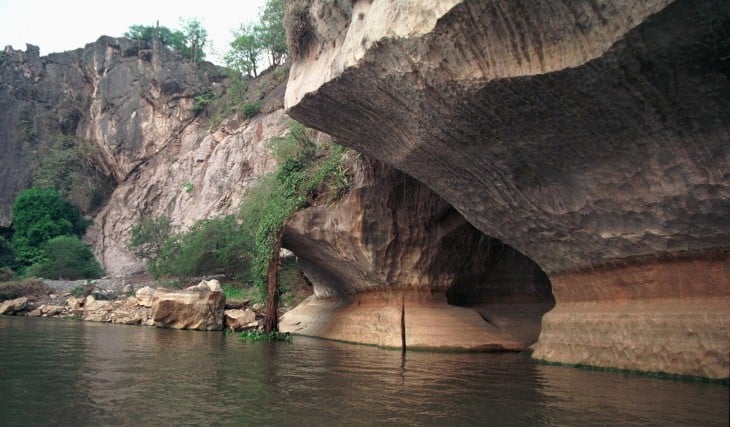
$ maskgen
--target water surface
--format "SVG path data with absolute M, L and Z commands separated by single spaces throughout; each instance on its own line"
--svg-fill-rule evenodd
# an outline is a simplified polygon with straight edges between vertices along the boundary
M 524 355 L 511 353 L 471 354 L 409 352 L 403 359 L 400 352 L 300 337 L 289 343 L 243 343 L 234 336 L 215 332 L 182 331 L 38 318 L 0 317 L 0 425 L 340 425 L 491 425 L 498 426 L 567 425 L 666 426 L 675 425 L 728 426 L 728 386 L 718 384 L 674 381 L 629 374 L 591 371 L 539 364 Z

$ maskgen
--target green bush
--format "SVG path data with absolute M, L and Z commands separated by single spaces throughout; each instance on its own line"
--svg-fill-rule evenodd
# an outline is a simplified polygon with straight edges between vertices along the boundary
M 12 207 L 14 233 L 12 243 L 18 264 L 25 266 L 41 261 L 43 257 L 42 244 L 55 237 L 65 235 L 76 235 L 81 236 L 90 222 L 82 217 L 79 210 L 74 206 L 62 199 L 59 193 L 53 189 L 44 189 L 33 188 L 22 191 L 16 198 Z
M 187 231 L 178 235 L 172 236 L 166 240 L 155 260 L 150 265 L 150 273 L 157 278 L 165 276 L 169 277 L 190 278 L 212 274 L 224 274 L 229 277 L 240 277 L 246 274 L 249 268 L 250 241 L 243 236 L 241 226 L 234 216 L 229 215 L 223 217 L 199 221 Z
M 0 267 L 11 267 L 14 265 L 15 257 L 16 256 L 12 246 L 4 237 L 0 236 Z
M 170 218 L 163 216 L 154 218 L 142 217 L 139 223 L 132 227 L 131 232 L 131 237 L 128 246 L 137 257 L 151 261 L 156 260 L 166 241 L 172 237 L 174 228 Z
M 305 207 L 318 195 L 333 192 L 338 196 L 344 194 L 349 187 L 348 169 L 345 162 L 344 149 L 333 144 L 315 144 L 312 138 L 312 131 L 295 122 L 290 127 L 290 132 L 284 137 L 272 140 L 272 151 L 280 166 L 270 178 L 260 181 L 268 186 L 262 190 L 255 189 L 243 202 L 241 212 L 244 224 L 256 224 L 252 262 L 254 283 L 262 293 L 266 293 L 266 274 L 279 233 L 284 224 L 294 212 Z
M 28 267 L 27 275 L 51 279 L 60 279 L 71 280 L 97 278 L 102 276 L 102 269 L 88 246 L 74 236 L 58 236 L 46 242 L 43 246 L 44 259 Z
M 199 95 L 194 98 L 194 103 L 192 107 L 192 111 L 197 113 L 202 111 L 206 109 L 208 105 L 212 103 L 216 98 L 214 93 L 212 91 L 208 90 L 203 93 L 204 94 Z
M 248 102 L 243 104 L 241 108 L 241 112 L 244 116 L 244 117 L 249 119 L 255 117 L 260 111 L 262 106 L 261 102 Z

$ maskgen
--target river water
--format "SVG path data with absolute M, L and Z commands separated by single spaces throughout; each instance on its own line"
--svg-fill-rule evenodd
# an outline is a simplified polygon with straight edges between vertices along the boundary
M 621 373 L 592 371 L 537 363 L 520 353 L 465 354 L 410 352 L 404 357 L 397 351 L 298 337 L 292 343 L 244 343 L 234 335 L 212 332 L 181 331 L 39 318 L 1 317 L 0 322 L 0 425 L 277 425 L 317 426 L 342 425 L 487 425 L 502 426 L 669 425 L 728 426 L 728 386 L 720 384 L 675 381 Z

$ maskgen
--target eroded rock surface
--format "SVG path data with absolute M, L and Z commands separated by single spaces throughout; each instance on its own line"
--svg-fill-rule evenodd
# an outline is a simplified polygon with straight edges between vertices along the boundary
M 201 282 L 201 286 L 195 286 L 181 290 L 171 290 L 160 288 L 156 290 L 152 302 L 152 317 L 156 326 L 167 328 L 202 330 L 207 331 L 223 329 L 225 296 L 220 290 L 213 291 Z
M 225 94 L 228 85 L 222 70 L 208 63 L 191 63 L 160 45 L 104 36 L 82 49 L 39 57 L 37 47 L 29 46 L 26 52 L 6 49 L 0 68 L 0 143 L 5 154 L 0 160 L 0 227 L 9 226 L 11 201 L 20 190 L 29 187 L 36 154 L 60 145 L 82 147 L 85 180 L 69 190 L 71 199 L 94 219 L 86 236 L 107 273 L 115 275 L 129 274 L 144 270 L 144 261 L 134 257 L 126 248 L 131 227 L 143 216 L 167 216 L 182 229 L 201 219 L 235 212 L 247 188 L 261 175 L 276 166 L 265 145 L 269 139 L 286 132 L 288 120 L 281 110 L 282 83 L 270 74 L 265 82 L 273 95 L 263 100 L 262 114 L 251 120 L 238 119 L 235 114 L 214 116 L 195 102 L 203 95 L 217 99 Z
M 724 250 L 730 241 L 730 143 L 730 91 L 728 54 L 730 43 L 730 3 L 688 0 L 611 3 L 544 1 L 385 1 L 329 2 L 316 0 L 288 15 L 294 58 L 286 99 L 287 110 L 297 120 L 331 134 L 337 141 L 397 167 L 432 188 L 481 231 L 508 244 L 537 262 L 552 278 L 557 306 L 546 320 L 534 355 L 553 361 L 726 378 L 730 367 L 727 317 L 716 311 L 706 315 L 695 310 L 694 304 L 663 306 L 664 297 L 684 301 L 686 293 L 704 281 L 696 297 L 726 305 L 730 279 L 727 256 L 708 255 Z M 645 307 L 634 311 L 616 334 L 603 333 L 615 323 L 625 288 L 639 289 L 642 284 L 659 290 L 636 294 Z M 708 259 L 712 275 L 670 277 L 677 260 Z M 581 309 L 566 302 L 575 289 L 590 289 Z M 700 340 L 691 339 L 695 327 L 709 327 L 714 331 Z M 664 346 L 650 345 L 653 338 L 676 328 Z M 595 327 L 580 326 L 595 303 Z M 576 274 L 590 282 L 590 286 L 567 278 Z M 643 280 L 659 271 L 657 282 Z M 637 270 L 629 276 L 626 266 Z
M 542 314 L 552 306 L 549 282 L 544 273 L 531 261 L 511 248 L 479 232 L 446 202 L 428 188 L 400 172 L 375 161 L 364 158 L 355 165 L 354 189 L 334 205 L 316 206 L 296 213 L 287 224 L 284 232 L 283 245 L 297 255 L 298 263 L 314 287 L 314 297 L 284 315 L 280 327 L 283 331 L 390 347 L 401 347 L 404 332 L 406 347 L 488 350 L 518 350 L 526 348 L 536 340 Z M 486 312 L 500 303 L 508 306 L 514 303 L 524 303 L 514 312 L 527 313 L 521 328 L 507 321 L 498 325 L 479 310 Z M 512 314 L 503 316 L 495 311 L 491 317 L 508 319 Z

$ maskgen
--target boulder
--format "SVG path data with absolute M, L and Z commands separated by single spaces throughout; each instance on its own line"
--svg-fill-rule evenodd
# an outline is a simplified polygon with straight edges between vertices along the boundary
M 72 310 L 76 310 L 80 308 L 84 305 L 85 301 L 85 298 L 81 298 L 73 297 L 74 296 L 67 298 L 67 304 Z
M 222 330 L 225 301 L 225 296 L 222 292 L 203 289 L 196 287 L 180 290 L 170 290 L 161 288 L 156 291 L 152 300 L 152 317 L 156 326 L 166 328 L 202 330 Z
M 256 315 L 254 311 L 249 309 L 233 309 L 231 310 L 225 310 L 224 315 L 225 327 L 228 329 L 237 331 L 249 329 L 253 323 L 255 328 L 259 323 L 255 323 L 256 319 Z
M 28 298 L 24 297 L 20 297 L 12 300 L 7 300 L 0 304 L 0 315 L 13 315 L 26 309 L 28 302 Z
M 155 290 L 148 286 L 144 286 L 146 287 L 141 288 L 135 292 L 135 296 L 137 301 L 137 304 L 146 307 L 151 307 L 154 294 L 155 294 Z
M 214 279 L 210 280 L 204 280 L 197 285 L 189 287 L 185 289 L 197 289 L 205 291 L 217 292 L 222 291 L 221 285 L 218 280 Z
M 85 300 L 84 307 L 86 311 L 95 311 L 103 308 L 107 308 L 111 303 L 111 301 L 105 300 L 97 300 L 93 295 L 88 295 Z

